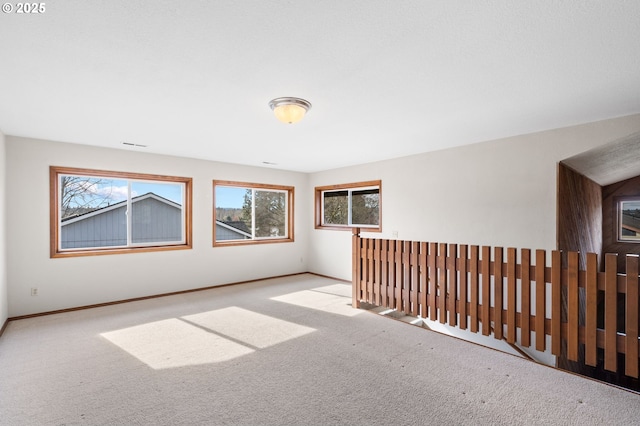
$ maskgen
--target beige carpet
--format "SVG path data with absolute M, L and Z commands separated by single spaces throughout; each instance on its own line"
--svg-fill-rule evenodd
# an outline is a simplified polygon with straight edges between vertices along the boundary
M 368 312 L 350 308 L 350 287 L 344 283 L 311 275 L 300 275 L 180 295 L 11 322 L 0 340 L 0 425 L 379 425 L 530 424 L 627 425 L 640 423 L 640 395 L 455 339 Z

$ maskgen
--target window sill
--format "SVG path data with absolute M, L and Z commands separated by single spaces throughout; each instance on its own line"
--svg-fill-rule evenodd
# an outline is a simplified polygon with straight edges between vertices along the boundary
M 95 249 L 60 251 L 52 251 L 50 258 L 68 258 L 73 257 L 96 256 L 104 255 L 125 254 L 166 251 L 181 250 L 191 249 L 193 247 L 189 244 L 182 244 L 180 245 L 156 246 L 135 247 L 129 248 L 118 248 L 112 249 L 108 248 L 102 249 Z
M 241 246 L 254 245 L 268 244 L 279 243 L 289 243 L 294 242 L 294 238 L 279 238 L 275 239 L 253 240 L 238 240 L 214 241 L 213 247 Z
M 381 227 L 364 227 L 360 225 L 346 225 L 342 226 L 338 225 L 329 226 L 325 225 L 316 225 L 314 229 L 323 230 L 349 231 L 358 228 L 362 232 L 382 232 Z

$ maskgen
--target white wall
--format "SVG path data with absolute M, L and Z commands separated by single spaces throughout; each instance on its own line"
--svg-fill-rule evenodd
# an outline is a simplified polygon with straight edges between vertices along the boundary
M 640 114 L 627 117 L 514 137 L 429 153 L 312 174 L 309 187 L 382 179 L 382 233 L 363 233 L 364 236 L 393 239 L 396 230 L 398 239 L 420 241 L 483 245 L 552 250 L 556 248 L 556 217 L 557 163 L 565 158 L 620 138 L 640 130 Z M 348 280 L 351 280 L 351 232 L 312 229 L 309 250 L 309 271 Z M 508 352 L 512 350 L 502 341 L 434 323 L 427 322 L 442 332 Z M 555 357 L 548 352 L 526 351 L 538 361 L 550 365 L 555 365 Z
M 3 199 L 6 210 L 6 256 L 0 254 L 0 264 L 6 257 L 7 279 L 0 278 L 0 313 L 9 317 L 273 276 L 307 271 L 349 280 L 351 272 L 351 234 L 346 232 L 313 229 L 313 186 L 382 179 L 382 233 L 372 235 L 390 239 L 396 230 L 400 239 L 551 249 L 556 247 L 556 166 L 560 160 L 640 130 L 640 114 L 621 118 L 493 141 L 446 150 L 312 174 L 307 174 L 197 160 L 7 136 L 5 157 L 0 157 L 8 184 Z M 193 250 L 53 259 L 49 259 L 49 184 L 48 170 L 51 165 L 194 177 Z M 290 244 L 271 244 L 243 247 L 212 247 L 212 179 L 295 185 L 295 242 Z M 40 296 L 30 296 L 30 287 L 38 287 Z
M 8 304 L 8 300 L 6 260 L 6 230 L 7 230 L 5 218 L 6 218 L 6 199 L 5 194 L 6 172 L 5 135 L 0 131 L 0 329 L 9 316 Z
M 312 214 L 307 174 L 144 153 L 6 136 L 6 166 L 8 186 L 6 195 L 7 223 L 12 224 L 7 228 L 8 294 L 9 317 L 177 291 L 307 271 L 308 228 L 306 219 Z M 193 177 L 193 249 L 161 252 L 50 259 L 49 252 L 49 165 Z M 272 184 L 293 185 L 295 189 L 295 242 L 231 247 L 212 247 L 212 179 L 219 179 Z M 30 287 L 39 288 L 39 296 L 30 296 Z
M 382 179 L 382 233 L 365 235 L 392 239 L 392 231 L 398 231 L 398 239 L 552 250 L 556 248 L 556 184 L 557 164 L 560 160 L 640 130 L 640 114 L 631 116 L 481 143 L 467 146 L 312 174 L 310 180 L 310 187 Z M 347 280 L 351 280 L 351 237 L 349 232 L 313 229 L 310 238 L 310 271 Z

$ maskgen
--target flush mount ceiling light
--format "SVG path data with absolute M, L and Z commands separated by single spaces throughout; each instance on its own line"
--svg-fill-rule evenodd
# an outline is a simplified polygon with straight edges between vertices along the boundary
M 306 112 L 311 108 L 311 103 L 301 98 L 289 97 L 282 97 L 271 100 L 269 103 L 270 108 L 274 111 L 276 118 L 282 122 L 290 124 L 300 121 L 304 117 Z

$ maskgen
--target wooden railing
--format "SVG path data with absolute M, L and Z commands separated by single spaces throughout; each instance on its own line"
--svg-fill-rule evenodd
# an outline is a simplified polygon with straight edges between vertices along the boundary
M 623 374 L 635 378 L 639 377 L 638 310 L 638 256 L 626 256 L 626 274 L 617 274 L 617 254 L 605 254 L 604 272 L 599 272 L 597 256 L 592 253 L 586 255 L 586 270 L 579 269 L 579 253 L 551 251 L 551 266 L 546 265 L 547 251 L 509 248 L 364 238 L 356 227 L 353 237 L 353 307 L 359 307 L 361 302 L 389 308 L 473 332 L 505 340 L 509 343 L 545 351 L 549 335 L 551 353 L 557 355 L 566 350 L 566 359 L 595 366 L 601 361 L 605 370 L 617 373 L 620 364 L 624 364 Z M 561 266 L 565 255 L 566 267 Z M 584 344 L 584 355 L 579 355 Z

